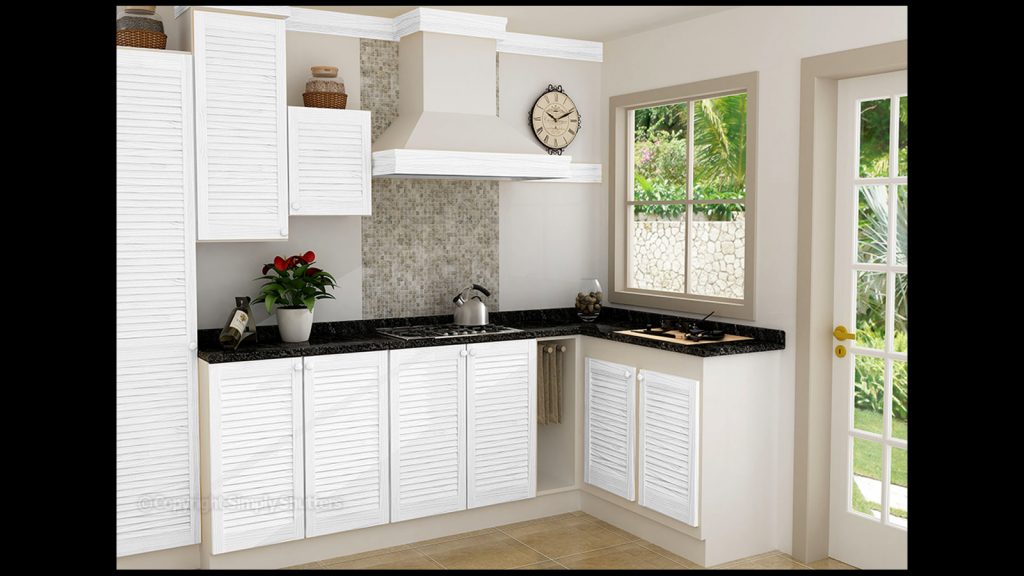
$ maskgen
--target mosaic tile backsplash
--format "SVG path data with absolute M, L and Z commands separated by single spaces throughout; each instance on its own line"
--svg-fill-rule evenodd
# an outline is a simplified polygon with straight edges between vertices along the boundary
M 473 282 L 490 289 L 492 296 L 484 299 L 491 311 L 498 311 L 498 183 L 492 181 L 391 179 L 373 179 L 372 216 L 362 217 L 363 319 L 448 314 L 453 312 L 452 299 L 457 292 Z M 362 39 L 360 45 L 362 108 L 371 111 L 371 133 L 373 140 L 386 129 L 397 115 L 398 91 L 398 42 Z

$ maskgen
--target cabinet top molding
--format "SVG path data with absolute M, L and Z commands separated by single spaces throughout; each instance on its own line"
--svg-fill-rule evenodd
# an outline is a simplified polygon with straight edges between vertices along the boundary
M 404 36 L 418 32 L 433 32 L 496 39 L 498 52 L 596 62 L 603 62 L 603 43 L 598 42 L 529 34 L 506 32 L 507 18 L 420 7 L 393 18 L 387 18 L 321 10 L 282 6 L 197 6 L 197 7 L 286 18 L 286 30 L 392 41 L 398 41 Z M 191 6 L 175 6 L 175 17 L 181 16 Z

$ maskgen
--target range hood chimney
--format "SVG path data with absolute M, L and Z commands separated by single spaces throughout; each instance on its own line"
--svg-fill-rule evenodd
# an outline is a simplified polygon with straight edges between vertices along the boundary
M 373 177 L 521 180 L 570 177 L 571 156 L 551 156 L 526 136 L 516 131 L 496 115 L 496 66 L 497 40 L 492 39 L 431 32 L 418 32 L 401 37 L 399 52 L 399 95 L 398 116 L 373 144 Z

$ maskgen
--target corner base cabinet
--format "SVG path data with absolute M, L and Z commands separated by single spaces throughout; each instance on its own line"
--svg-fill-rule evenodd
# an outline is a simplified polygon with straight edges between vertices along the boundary
M 118 47 L 116 53 L 116 512 L 117 557 L 199 543 L 196 371 L 196 320 L 194 166 L 192 122 L 192 57 L 187 53 Z

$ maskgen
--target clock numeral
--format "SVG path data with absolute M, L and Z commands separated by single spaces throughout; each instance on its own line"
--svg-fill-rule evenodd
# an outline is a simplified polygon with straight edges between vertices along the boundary
M 577 132 L 571 128 L 567 131 L 574 136 L 575 136 Z
M 536 126 L 535 131 L 537 134 L 539 136 L 543 130 L 543 128 L 541 127 L 537 127 Z
M 543 119 L 539 116 L 535 116 L 534 115 L 533 120 L 537 121 L 541 121 L 539 120 Z
M 548 143 L 549 139 L 549 136 L 547 135 L 545 135 L 543 139 L 543 141 L 545 144 Z

